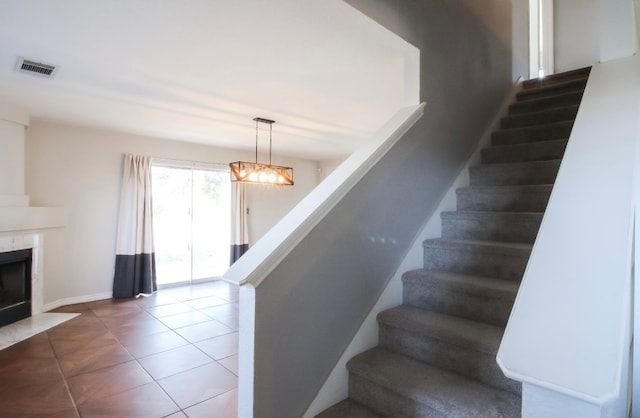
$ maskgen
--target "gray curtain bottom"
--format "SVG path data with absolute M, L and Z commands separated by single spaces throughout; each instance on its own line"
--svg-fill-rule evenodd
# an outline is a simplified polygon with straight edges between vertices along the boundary
M 243 254 L 247 252 L 249 248 L 249 244 L 233 244 L 235 245 L 231 245 L 230 252 L 230 264 L 232 264 L 240 258 Z
M 149 254 L 123 255 L 116 255 L 113 295 L 114 298 L 129 298 L 134 297 L 140 294 L 151 294 L 157 290 L 155 258 L 155 253 Z

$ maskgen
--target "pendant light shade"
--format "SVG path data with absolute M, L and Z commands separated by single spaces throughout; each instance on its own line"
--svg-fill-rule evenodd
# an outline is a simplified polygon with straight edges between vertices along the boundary
M 229 165 L 231 172 L 231 181 L 254 184 L 287 185 L 294 185 L 293 176 L 293 168 L 289 167 L 279 166 L 271 164 L 272 135 L 272 126 L 275 121 L 262 118 L 254 118 L 256 125 L 256 162 L 239 161 L 230 163 Z M 258 163 L 258 129 L 259 123 L 269 124 L 269 164 Z

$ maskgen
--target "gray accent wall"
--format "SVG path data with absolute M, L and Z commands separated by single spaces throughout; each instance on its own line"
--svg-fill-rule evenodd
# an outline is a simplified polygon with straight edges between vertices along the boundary
M 428 102 L 424 116 L 397 144 L 344 198 L 256 289 L 254 417 L 298 418 L 302 416 L 333 367 L 394 273 L 420 230 L 458 174 L 517 76 L 512 70 L 512 3 L 500 0 L 470 1 L 347 0 L 350 4 L 421 49 L 421 100 Z M 523 57 L 527 51 L 517 51 Z

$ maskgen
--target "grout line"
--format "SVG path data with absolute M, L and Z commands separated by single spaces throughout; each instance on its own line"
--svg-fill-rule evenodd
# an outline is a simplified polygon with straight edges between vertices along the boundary
M 67 393 L 76 412 L 76 416 L 79 418 L 80 414 L 78 406 L 68 384 L 66 376 L 64 374 L 59 361 L 58 355 L 52 344 L 49 334 L 47 329 L 47 340 L 50 348 L 54 356 L 55 362 L 58 369 L 60 375 L 65 386 Z M 56 329 L 54 327 L 50 329 Z

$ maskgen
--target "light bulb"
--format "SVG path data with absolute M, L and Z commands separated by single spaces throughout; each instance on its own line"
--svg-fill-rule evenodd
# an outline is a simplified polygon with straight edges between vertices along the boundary
M 250 181 L 256 181 L 258 178 L 257 174 L 255 172 L 251 172 L 253 173 L 250 173 L 249 178 Z
M 260 172 L 259 177 L 259 181 L 262 182 L 266 182 L 267 178 L 267 176 L 265 172 Z
M 276 176 L 274 172 L 271 172 L 268 179 L 270 183 L 275 183 L 276 179 Z

